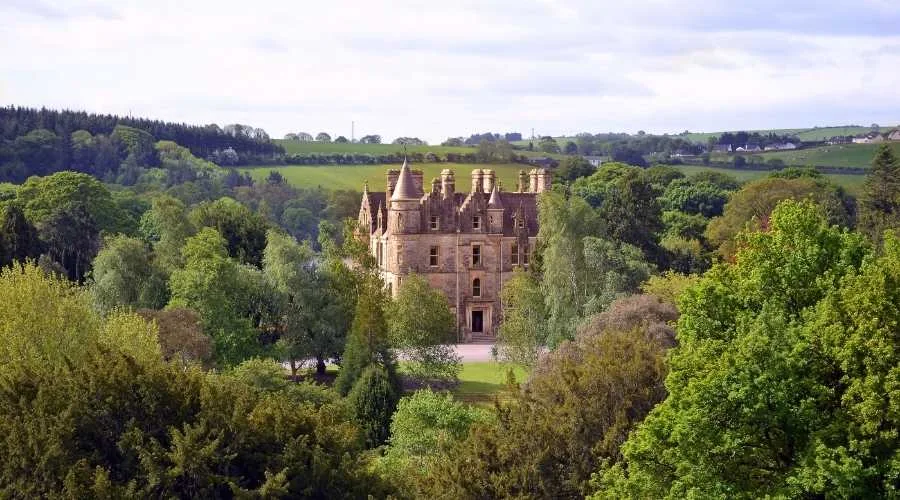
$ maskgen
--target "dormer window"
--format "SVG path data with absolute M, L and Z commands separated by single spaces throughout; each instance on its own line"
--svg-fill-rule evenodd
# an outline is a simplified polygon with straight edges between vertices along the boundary
M 480 230 L 481 226 L 481 217 L 477 215 L 472 217 L 472 226 L 473 230 Z

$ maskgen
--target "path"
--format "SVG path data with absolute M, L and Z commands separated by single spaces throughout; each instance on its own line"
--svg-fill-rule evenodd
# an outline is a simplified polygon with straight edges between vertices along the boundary
M 462 359 L 462 363 L 471 362 L 478 362 L 493 361 L 492 352 L 493 344 L 457 344 L 454 347 Z

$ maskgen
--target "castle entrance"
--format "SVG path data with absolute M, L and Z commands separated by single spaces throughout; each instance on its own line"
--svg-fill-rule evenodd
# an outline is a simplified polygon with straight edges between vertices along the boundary
M 483 333 L 483 311 L 479 310 L 473 310 L 471 313 L 471 329 L 473 333 Z

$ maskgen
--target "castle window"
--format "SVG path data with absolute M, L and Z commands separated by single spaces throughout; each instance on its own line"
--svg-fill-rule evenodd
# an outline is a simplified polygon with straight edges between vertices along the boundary
M 435 246 L 431 246 L 429 256 L 429 266 L 434 267 L 438 267 L 439 253 L 439 247 Z
M 517 227 L 520 228 L 524 228 L 525 226 L 525 222 L 524 217 L 517 217 Z
M 481 222 L 481 217 L 476 215 L 477 216 L 473 216 L 472 221 L 472 226 L 473 230 L 480 230 Z
M 383 266 L 383 243 L 378 241 L 377 246 L 377 262 L 379 266 Z
M 516 243 L 512 243 L 511 248 L 511 264 L 514 265 L 518 265 L 519 263 L 519 248 L 517 244 Z
M 472 293 L 473 297 L 480 297 L 481 295 L 481 283 L 479 278 L 475 278 L 472 283 Z
M 481 265 L 481 245 L 472 245 L 472 265 L 477 266 Z
M 523 256 L 523 264 L 528 266 L 529 262 L 529 247 L 527 243 L 524 247 Z
M 439 229 L 439 217 L 437 216 L 431 216 L 430 219 L 430 230 L 435 231 Z
M 403 216 L 402 214 L 398 214 L 397 217 L 397 229 L 398 231 L 402 231 L 403 227 Z

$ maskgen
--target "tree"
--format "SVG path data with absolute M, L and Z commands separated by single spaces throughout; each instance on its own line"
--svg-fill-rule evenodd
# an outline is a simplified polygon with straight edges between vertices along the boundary
M 61 172 L 45 177 L 30 177 L 18 190 L 17 199 L 27 219 L 38 228 L 49 218 L 62 211 L 71 210 L 77 206 L 83 207 L 85 213 L 95 221 L 99 230 L 118 231 L 115 205 L 109 191 L 100 181 L 88 174 L 72 172 Z
M 461 368 L 460 359 L 453 348 L 455 319 L 443 294 L 430 286 L 426 279 L 420 276 L 412 275 L 404 278 L 396 297 L 388 306 L 387 311 L 389 338 L 392 346 L 402 351 L 407 361 L 406 369 L 415 377 L 428 380 L 455 381 Z
M 889 145 L 883 144 L 877 148 L 871 167 L 867 174 L 864 188 L 864 192 L 860 205 L 860 228 L 876 242 L 881 241 L 884 230 L 900 228 L 900 162 L 894 155 Z
M 542 249 L 543 275 L 541 289 L 544 295 L 548 320 L 548 345 L 552 348 L 561 342 L 574 336 L 575 328 L 583 313 L 583 308 L 590 298 L 587 280 L 583 237 L 597 233 L 597 218 L 590 206 L 582 199 L 576 196 L 566 197 L 558 191 L 542 194 L 538 201 L 539 223 L 538 243 Z
M 554 138 L 549 136 L 541 137 L 538 147 L 541 151 L 547 153 L 560 153 L 561 151 L 560 146 Z
M 48 255 L 65 269 L 67 276 L 74 281 L 81 282 L 90 270 L 90 265 L 99 250 L 100 242 L 100 231 L 95 220 L 84 205 L 76 205 L 67 207 L 60 207 L 42 222 L 39 228 L 40 239 L 45 243 Z
M 228 256 L 225 239 L 213 228 L 204 228 L 195 236 L 188 239 L 183 250 L 185 261 L 184 268 L 173 271 L 170 279 L 171 299 L 168 307 L 188 307 L 198 312 L 203 320 L 204 329 L 214 340 L 217 360 L 227 365 L 233 365 L 258 353 L 258 342 L 249 319 L 241 314 L 245 298 L 246 283 L 240 281 L 239 265 Z
M 263 261 L 265 275 L 280 295 L 278 329 L 280 333 L 279 351 L 290 363 L 292 374 L 296 378 L 300 363 L 309 358 L 315 358 L 318 375 L 324 375 L 326 359 L 337 357 L 343 348 L 347 323 L 345 319 L 350 313 L 338 291 L 336 283 L 332 282 L 329 265 L 321 255 L 316 255 L 307 243 L 299 244 L 291 237 L 271 229 L 267 234 L 267 244 Z
M 266 233 L 268 225 L 264 218 L 232 198 L 225 197 L 212 202 L 206 202 L 202 203 L 191 211 L 190 218 L 196 228 L 209 227 L 214 228 L 226 239 L 229 255 L 243 263 L 260 267 L 266 242 Z
M 139 239 L 119 235 L 106 238 L 102 248 L 93 261 L 90 283 L 90 288 L 94 304 L 102 313 L 107 313 L 118 307 L 160 309 L 168 302 L 168 292 L 165 273 L 155 264 L 149 245 Z
M 548 334 L 544 298 L 539 281 L 525 271 L 519 269 L 514 272 L 513 277 L 506 282 L 501 292 L 501 302 L 503 306 L 503 313 L 497 340 L 499 352 L 503 358 L 518 364 L 530 367 L 535 365 L 541 350 L 547 341 Z
M 152 242 L 154 253 L 161 269 L 169 273 L 178 268 L 182 267 L 184 262 L 181 250 L 186 240 L 196 233 L 196 228 L 190 223 L 185 205 L 181 201 L 166 195 L 154 197 L 150 210 L 141 217 L 141 233 L 145 239 Z
M 718 252 L 725 257 L 733 257 L 735 250 L 733 238 L 749 224 L 752 228 L 763 229 L 768 227 L 770 214 L 779 202 L 788 199 L 800 200 L 811 199 L 823 207 L 831 222 L 837 224 L 848 225 L 850 221 L 842 191 L 826 181 L 810 178 L 787 179 L 777 178 L 766 178 L 746 184 L 741 190 L 732 194 L 721 217 L 714 218 L 707 227 L 706 237 L 713 248 L 718 248 Z
M 14 262 L 21 262 L 28 258 L 37 259 L 43 251 L 43 245 L 39 238 L 38 231 L 26 218 L 21 209 L 16 204 L 7 204 L 0 211 L 0 267 L 5 267 Z
M 344 144 L 349 143 L 349 141 L 346 137 L 342 136 L 338 136 L 334 141 L 336 143 L 340 143 Z
M 317 142 L 331 143 L 331 136 L 325 132 L 321 132 L 316 135 L 315 140 Z
M 297 135 L 299 141 L 302 142 L 311 142 L 314 140 L 312 135 L 306 132 L 298 132 Z
M 831 493 L 851 497 L 879 496 L 879 476 L 860 471 L 880 455 L 863 440 L 850 441 L 855 423 L 878 413 L 853 410 L 855 391 L 852 364 L 877 351 L 890 364 L 896 363 L 891 351 L 879 351 L 874 343 L 854 344 L 855 327 L 837 322 L 838 300 L 833 291 L 851 282 L 861 264 L 872 265 L 863 237 L 828 224 L 823 209 L 808 201 L 784 201 L 773 211 L 768 232 L 744 233 L 736 262 L 717 265 L 681 296 L 677 346 L 669 356 L 671 370 L 665 382 L 670 394 L 644 421 L 621 449 L 626 462 L 606 470 L 598 483 L 602 497 L 753 497 L 766 496 L 805 497 Z M 865 339 L 876 339 L 882 306 L 858 295 L 864 291 L 856 289 L 851 303 L 875 308 L 867 312 Z M 854 361 L 835 355 L 832 346 L 850 347 Z M 880 380 L 874 372 L 864 380 Z M 885 394 L 879 391 L 877 398 L 881 405 Z
M 454 400 L 449 393 L 436 393 L 426 388 L 401 399 L 391 420 L 389 446 L 379 466 L 383 471 L 382 475 L 389 479 L 411 497 L 427 497 L 427 493 L 415 485 L 425 477 L 438 461 L 446 460 L 460 442 L 466 439 L 472 426 L 480 423 L 488 424 L 491 416 L 487 411 Z
M 584 238 L 583 243 L 587 278 L 586 282 L 590 297 L 583 307 L 585 316 L 602 312 L 614 301 L 621 297 L 638 291 L 640 284 L 646 280 L 654 270 L 653 266 L 646 262 L 640 248 L 618 241 L 589 236 Z
M 619 446 L 647 413 L 666 396 L 663 381 L 666 371 L 665 354 L 671 338 L 661 342 L 659 333 L 673 317 L 674 309 L 651 298 L 641 298 L 632 306 L 611 308 L 616 312 L 594 319 L 580 329 L 575 340 L 566 342 L 542 358 L 523 391 L 514 393 L 508 406 L 497 408 L 495 425 L 475 425 L 465 440 L 430 467 L 419 485 L 426 493 L 423 497 L 478 498 L 573 498 L 586 494 L 592 472 L 602 464 L 619 460 Z
M 395 376 L 395 361 L 389 345 L 384 309 L 387 298 L 380 278 L 369 273 L 360 281 L 358 298 L 351 328 L 341 361 L 341 369 L 335 382 L 335 389 L 342 395 L 348 394 L 367 367 L 374 364 L 381 364 L 391 376 Z
M 364 144 L 381 144 L 382 140 L 380 135 L 375 134 L 371 135 L 366 135 L 361 138 L 360 142 Z
M 577 154 L 578 150 L 578 147 L 576 143 L 572 141 L 567 141 L 564 147 L 563 152 L 568 155 L 572 155 Z
M 689 214 L 699 214 L 708 218 L 721 215 L 728 200 L 728 192 L 708 182 L 694 182 L 688 179 L 677 179 L 668 185 L 660 200 L 663 210 L 677 210 Z
M 399 389 L 395 375 L 379 364 L 372 364 L 365 368 L 351 390 L 347 397 L 348 402 L 365 436 L 367 446 L 373 448 L 384 444 L 389 437 L 391 416 L 394 414 L 400 395 Z
M 179 360 L 184 366 L 195 362 L 206 365 L 213 360 L 213 343 L 211 338 L 203 332 L 202 320 L 196 312 L 190 309 L 177 307 L 163 310 L 140 309 L 135 312 L 149 322 L 154 322 L 158 330 L 158 337 L 163 357 L 167 360 Z
M 574 181 L 582 177 L 587 177 L 594 173 L 595 167 L 589 162 L 582 157 L 575 156 L 566 158 L 555 172 L 555 176 L 560 182 Z

